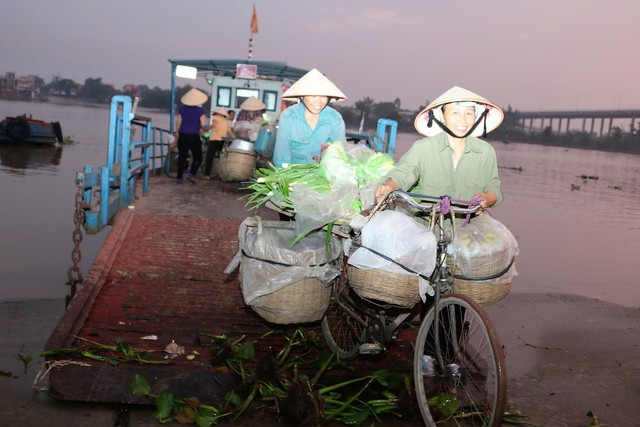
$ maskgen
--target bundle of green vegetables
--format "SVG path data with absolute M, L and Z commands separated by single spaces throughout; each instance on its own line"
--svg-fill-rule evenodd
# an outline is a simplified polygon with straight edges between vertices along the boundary
M 389 154 L 376 152 L 363 146 L 357 148 L 350 154 L 343 143 L 338 141 L 327 145 L 322 154 L 320 163 L 304 164 L 286 164 L 280 169 L 270 164 L 268 168 L 259 168 L 256 172 L 257 178 L 246 188 L 252 192 L 248 198 L 248 204 L 256 208 L 270 200 L 282 210 L 292 214 L 297 212 L 290 198 L 295 186 L 301 186 L 321 194 L 330 194 L 332 190 L 343 191 L 345 187 L 361 188 L 378 182 L 394 165 L 393 159 Z M 362 203 L 358 199 L 350 201 L 354 209 L 353 214 L 357 214 L 362 208 Z
M 330 190 L 330 185 L 317 163 L 311 164 L 293 164 L 285 165 L 281 168 L 276 168 L 273 164 L 269 164 L 269 168 L 258 168 L 256 171 L 257 178 L 246 188 L 253 192 L 249 195 L 247 204 L 252 205 L 256 208 L 271 200 L 279 209 L 291 214 L 296 213 L 290 198 L 294 185 L 302 185 L 320 193 L 327 194 Z

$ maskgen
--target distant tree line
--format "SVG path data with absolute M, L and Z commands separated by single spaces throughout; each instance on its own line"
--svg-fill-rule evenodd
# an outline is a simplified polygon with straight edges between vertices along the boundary
M 517 111 L 508 106 L 505 110 L 505 118 L 500 127 L 489 134 L 487 138 L 509 142 L 523 142 L 559 146 L 633 153 L 640 153 L 640 128 L 635 128 L 627 132 L 618 127 L 614 127 L 609 135 L 598 136 L 588 132 L 580 131 L 554 132 L 550 126 L 540 131 L 525 131 L 521 125 Z M 101 104 L 109 104 L 113 95 L 124 95 L 140 98 L 138 106 L 163 111 L 169 110 L 171 91 L 157 87 L 150 88 L 145 85 L 128 85 L 119 90 L 110 85 L 103 84 L 101 78 L 87 78 L 82 86 L 70 79 L 54 78 L 52 82 L 47 84 L 41 81 L 40 93 L 45 96 L 50 95 L 69 96 Z M 345 106 L 340 103 L 331 105 L 342 114 L 348 129 L 358 129 L 362 124 L 363 130 L 374 130 L 379 117 L 398 121 L 398 132 L 416 132 L 413 124 L 415 117 L 428 103 L 427 101 L 415 111 L 401 108 L 401 101 L 398 97 L 392 102 L 375 102 L 371 97 L 365 97 L 351 106 Z M 182 95 L 191 89 L 190 85 L 176 88 L 176 100 L 180 99 Z M 204 109 L 209 108 L 209 100 Z

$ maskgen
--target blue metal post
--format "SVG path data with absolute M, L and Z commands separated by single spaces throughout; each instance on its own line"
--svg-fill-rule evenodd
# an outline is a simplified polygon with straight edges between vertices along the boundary
M 132 193 L 134 190 L 130 189 L 131 180 L 135 186 L 135 176 L 130 180 L 129 171 L 130 167 L 131 137 L 131 121 L 133 117 L 131 110 L 131 98 L 126 96 L 115 96 L 114 100 L 118 99 L 122 104 L 121 128 L 120 155 L 121 172 L 120 173 L 120 198 L 119 207 L 124 208 L 129 204 L 132 199 Z
M 380 141 L 376 140 L 376 151 L 384 151 L 384 145 L 385 136 L 387 136 L 387 127 L 388 129 L 388 136 L 386 140 L 386 152 L 393 158 L 395 151 L 395 144 L 397 132 L 397 121 L 388 119 L 380 118 L 377 124 L 376 135 L 381 139 Z

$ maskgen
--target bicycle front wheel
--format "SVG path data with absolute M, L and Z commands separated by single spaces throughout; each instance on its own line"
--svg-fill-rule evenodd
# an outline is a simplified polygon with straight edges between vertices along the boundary
M 414 379 L 417 398 L 422 416 L 426 426 L 500 426 L 506 403 L 506 374 L 504 364 L 504 357 L 499 339 L 491 322 L 481 307 L 471 299 L 461 295 L 452 294 L 441 298 L 437 312 L 435 307 L 431 307 L 424 319 L 418 333 L 414 357 Z
M 339 280 L 334 280 L 330 304 L 321 322 L 321 328 L 326 342 L 328 346 L 333 352 L 337 352 L 339 358 L 343 360 L 351 360 L 358 356 L 360 346 L 365 340 L 368 317 L 358 311 L 349 287 L 346 283 Z

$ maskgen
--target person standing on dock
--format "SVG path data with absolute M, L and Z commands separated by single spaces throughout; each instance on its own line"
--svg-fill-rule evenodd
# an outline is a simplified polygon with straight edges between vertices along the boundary
M 283 163 L 308 164 L 320 159 L 322 146 L 329 142 L 337 141 L 346 142 L 345 123 L 340 113 L 329 106 L 329 103 L 343 101 L 347 99 L 343 92 L 318 70 L 314 68 L 302 77 L 287 90 L 282 96 L 282 100 L 298 100 L 296 104 L 290 106 L 283 111 L 280 116 L 273 157 L 273 162 L 276 167 L 282 167 Z
M 202 162 L 202 147 L 201 136 L 203 132 L 207 127 L 207 114 L 202 106 L 207 100 L 209 96 L 194 87 L 181 97 L 182 105 L 178 112 L 175 125 L 175 136 L 177 140 L 178 151 L 177 182 L 180 185 L 183 181 L 183 174 L 189 151 L 191 151 L 193 159 L 186 179 L 195 184 L 195 177 Z
M 225 138 L 233 138 L 235 137 L 232 129 L 229 124 L 229 115 L 227 111 L 224 107 L 218 107 L 214 109 L 210 126 L 210 134 L 207 146 L 205 161 L 205 172 L 204 179 L 210 179 L 212 164 L 214 157 L 219 157 L 221 151 L 223 147 Z
M 261 125 L 260 121 L 263 119 L 263 114 L 267 106 L 262 101 L 257 98 L 252 96 L 243 101 L 240 107 L 240 111 L 236 117 L 234 125 L 234 131 L 238 138 L 248 141 L 255 142 Z

